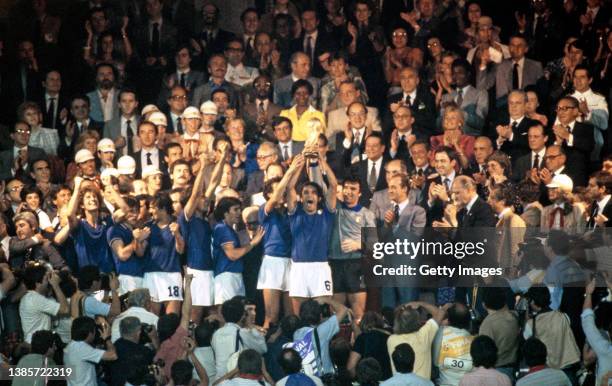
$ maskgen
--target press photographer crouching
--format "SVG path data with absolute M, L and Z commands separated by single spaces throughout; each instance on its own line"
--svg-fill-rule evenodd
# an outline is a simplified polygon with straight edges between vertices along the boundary
M 137 317 L 130 316 L 122 319 L 119 325 L 120 337 L 115 343 L 115 348 L 117 355 L 117 360 L 111 364 L 111 386 L 123 386 L 131 374 L 130 368 L 147 368 L 152 364 L 155 353 L 147 344 L 143 344 L 142 334 L 147 334 L 150 341 L 157 341 L 157 332 L 149 325 L 143 325 Z

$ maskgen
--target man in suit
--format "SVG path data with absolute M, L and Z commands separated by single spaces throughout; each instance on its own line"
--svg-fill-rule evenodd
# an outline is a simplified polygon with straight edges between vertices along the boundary
M 452 75 L 454 86 L 453 91 L 443 95 L 440 104 L 441 108 L 440 113 L 440 118 L 444 116 L 444 108 L 451 103 L 455 103 L 464 113 L 465 121 L 463 128 L 464 134 L 477 135 L 483 134 L 484 125 L 488 110 L 488 96 L 486 91 L 477 89 L 470 84 L 470 80 L 472 76 L 472 66 L 464 58 L 458 58 L 453 61 L 452 66 Z
M 17 122 L 14 127 L 14 131 L 10 134 L 14 144 L 10 149 L 0 152 L 0 180 L 6 180 L 15 177 L 25 177 L 29 178 L 29 170 L 32 166 L 34 161 L 46 158 L 46 154 L 42 149 L 28 145 L 30 137 L 30 128 L 28 124 L 24 122 Z
M 579 103 L 574 97 L 567 96 L 560 99 L 557 104 L 557 117 L 552 127 L 554 135 L 554 143 L 562 147 L 567 157 L 567 165 L 580 179 L 574 180 L 575 186 L 585 186 L 587 182 L 588 168 L 591 153 L 594 147 L 594 141 L 593 126 L 588 123 L 578 122 L 577 119 L 580 116 Z
M 162 16 L 163 5 L 161 0 L 146 0 L 145 8 L 147 15 L 147 20 L 135 30 L 134 42 L 135 50 L 144 63 L 141 71 L 138 76 L 139 92 L 140 99 L 145 103 L 154 103 L 158 98 L 161 86 L 161 80 L 168 62 L 175 54 L 178 39 L 177 38 L 178 33 L 176 28 L 170 20 L 164 20 Z
M 166 102 L 169 108 L 168 112 L 166 115 L 168 124 L 167 131 L 169 133 L 173 133 L 178 135 L 182 135 L 184 131 L 182 125 L 181 117 L 183 112 L 187 108 L 189 99 L 187 91 L 185 88 L 179 85 L 176 85 L 171 88 Z
M 359 179 L 361 195 L 359 201 L 360 205 L 369 207 L 373 192 L 387 188 L 387 183 L 383 172 L 386 161 L 384 156 L 385 150 L 384 141 L 381 134 L 377 132 L 373 132 L 368 135 L 365 140 L 365 154 L 367 158 L 351 165 L 350 171 L 350 175 Z
M 587 222 L 587 229 L 610 227 L 612 226 L 612 175 L 609 174 L 602 171 L 598 171 L 590 176 L 588 188 L 588 194 L 593 201 Z
M 543 207 L 539 200 L 541 195 L 540 186 L 529 180 L 524 180 L 518 184 L 518 197 L 523 209 L 521 217 L 527 226 L 526 237 L 532 237 L 539 233 L 540 228 L 541 214 Z
M 291 52 L 303 52 L 309 57 L 312 65 L 312 75 L 318 78 L 322 78 L 326 73 L 319 61 L 319 56 L 327 52 L 332 52 L 337 49 L 333 38 L 324 31 L 319 29 L 319 20 L 317 14 L 314 9 L 304 9 L 301 14 L 302 32 L 300 36 L 291 42 Z
M 349 123 L 349 118 L 347 114 L 347 107 L 354 102 L 361 101 L 361 92 L 355 83 L 351 81 L 343 81 L 339 87 L 338 97 L 343 106 L 329 112 L 327 118 L 326 135 L 330 142 L 330 146 L 333 150 L 342 145 L 336 143 L 336 135 L 344 131 Z M 381 124 L 379 118 L 379 112 L 377 108 L 366 105 L 367 111 L 367 115 L 365 125 L 370 131 L 382 131 Z
M 414 127 L 428 135 L 433 135 L 438 134 L 439 130 L 435 126 L 436 111 L 434 98 L 430 91 L 423 88 L 418 87 L 420 82 L 417 70 L 410 67 L 404 67 L 400 73 L 400 81 L 402 92 L 389 97 L 388 102 L 390 110 L 390 114 L 395 112 L 400 105 L 408 105 L 411 109 L 415 120 Z M 386 122 L 391 122 L 391 118 L 388 113 Z
M 173 72 L 164 78 L 163 86 L 158 98 L 158 106 L 163 106 L 164 102 L 168 99 L 174 86 L 182 86 L 187 92 L 190 99 L 193 95 L 193 91 L 199 86 L 205 83 L 205 77 L 203 72 L 191 69 L 192 56 L 191 58 L 190 46 L 182 45 L 177 48 L 175 56 L 176 71 Z
M 365 124 L 367 117 L 367 110 L 365 106 L 362 102 L 357 101 L 348 106 L 345 113 L 348 119 L 347 125 L 343 131 L 336 134 L 335 141 L 337 145 L 336 150 L 337 158 L 342 160 L 344 167 L 349 168 L 354 164 L 365 158 L 365 140 L 371 132 Z
M 263 142 L 257 150 L 257 160 L 258 170 L 254 171 L 248 175 L 247 179 L 246 196 L 249 197 L 257 193 L 262 192 L 264 187 L 265 173 L 269 165 L 278 162 L 278 153 L 275 145 L 271 142 Z
M 476 79 L 477 88 L 487 90 L 495 85 L 495 93 L 497 101 L 497 106 L 503 105 L 504 98 L 513 90 L 521 90 L 530 85 L 536 85 L 543 75 L 543 71 L 541 63 L 525 57 L 528 47 L 527 42 L 524 37 L 516 35 L 510 38 L 509 49 L 511 58 L 503 61 L 487 70 L 486 61 L 481 62 L 480 71 L 478 71 Z
M 497 221 L 493 211 L 489 204 L 478 196 L 476 184 L 474 180 L 467 176 L 459 176 L 453 181 L 451 190 L 454 197 L 455 204 L 457 205 L 459 210 L 453 215 L 446 217 L 441 221 L 434 221 L 433 227 L 450 225 L 459 228 L 494 227 Z
M 219 10 L 217 6 L 211 2 L 206 2 L 202 8 L 202 15 L 200 31 L 191 41 L 197 43 L 198 48 L 196 52 L 196 60 L 204 69 L 209 59 L 209 55 L 222 53 L 225 48 L 227 41 L 235 36 L 234 34 L 218 27 L 219 18 Z
M 230 104 L 235 108 L 239 108 L 242 104 L 242 96 L 239 86 L 225 80 L 225 78 L 227 71 L 227 59 L 221 54 L 213 54 L 208 61 L 209 80 L 195 89 L 193 95 L 190 105 L 198 108 L 206 101 L 211 100 L 212 94 L 215 91 L 219 89 L 224 89 L 228 94 Z
M 90 115 L 93 120 L 101 122 L 105 122 L 110 120 L 119 116 L 119 111 L 116 104 L 118 91 L 115 87 L 116 76 L 114 67 L 108 64 L 102 63 L 96 66 L 96 89 L 86 94 L 90 102 Z
M 272 84 L 269 76 L 265 74 L 261 74 L 254 80 L 253 84 L 255 91 L 255 99 L 245 104 L 243 110 L 243 114 L 248 126 L 255 129 L 254 132 L 256 132 L 266 140 L 274 140 L 274 128 L 272 122 L 274 117 L 280 115 L 281 107 L 273 103 L 271 99 L 271 88 Z
M 508 104 L 509 122 L 504 125 L 497 125 L 496 128 L 497 133 L 496 148 L 509 155 L 513 165 L 519 157 L 528 153 L 529 149 L 527 137 L 529 127 L 538 124 L 538 121 L 533 120 L 525 116 L 525 107 L 527 100 L 526 92 L 515 90 L 508 95 Z
M 529 177 L 529 174 L 534 172 L 536 173 L 546 164 L 544 163 L 546 152 L 546 144 L 548 141 L 548 137 L 546 134 L 546 129 L 541 124 L 537 123 L 528 128 L 527 137 L 528 145 L 530 150 L 528 154 L 523 155 L 516 160 L 513 167 L 512 180 L 518 182 Z
M 164 152 L 156 146 L 156 142 L 158 133 L 156 125 L 155 125 L 150 122 L 145 121 L 138 124 L 138 136 L 141 147 L 139 151 L 132 153 L 136 164 L 136 174 L 138 178 L 142 178 L 142 171 L 144 167 L 154 167 L 161 171 L 163 176 L 167 176 L 167 166 Z
M 520 216 L 514 213 L 513 204 L 515 200 L 514 191 L 506 185 L 500 185 L 490 190 L 487 202 L 496 214 L 497 221 L 496 225 L 497 235 L 497 262 L 501 268 L 517 267 L 520 260 L 517 256 L 519 245 L 524 241 L 526 230 L 526 224 Z
M 70 101 L 69 107 L 70 109 L 70 117 L 65 126 L 61 126 L 58 130 L 59 141 L 58 154 L 66 161 L 71 161 L 74 153 L 74 148 L 80 134 L 87 130 L 95 130 L 102 138 L 104 123 L 90 118 L 90 99 L 85 94 L 76 94 Z
M 423 139 L 427 138 L 424 134 L 413 128 L 414 118 L 412 115 L 412 110 L 405 105 L 400 105 L 393 114 L 394 129 L 391 132 L 387 137 L 386 143 L 389 148 L 389 154 L 391 159 L 398 159 L 407 160 L 410 158 L 410 154 L 409 150 L 412 144 L 418 139 Z
M 63 93 L 61 95 L 62 80 L 60 72 L 56 70 L 49 70 L 46 75 L 44 83 L 43 81 L 44 95 L 39 99 L 39 103 L 43 116 L 43 127 L 59 130 L 62 125 L 65 124 L 68 113 L 68 100 Z
M 11 119 L 7 119 L 7 123 L 14 122 L 15 115 L 15 111 L 18 105 L 26 101 L 38 100 L 40 93 L 40 71 L 38 61 L 35 54 L 35 50 L 33 42 L 29 40 L 23 40 L 17 43 L 17 65 L 7 73 L 3 74 L 2 93 L 2 106 L 0 107 L 4 113 L 4 117 L 11 117 Z
M 410 187 L 410 181 L 406 175 L 397 175 L 389 178 L 389 183 L 388 196 L 389 204 L 384 211 L 384 225 L 379 228 L 379 239 L 387 241 L 401 240 L 411 236 L 415 238 L 422 235 L 426 222 L 426 215 L 425 211 L 422 207 L 410 203 L 409 195 Z M 400 304 L 418 299 L 420 290 L 415 286 L 402 286 L 398 284 L 397 286 L 382 288 L 382 300 L 383 306 L 388 306 L 393 307 Z M 396 256 L 389 256 L 388 264 L 393 264 Z
M 427 213 L 427 225 L 431 226 L 434 222 L 443 220 L 445 206 L 450 202 L 450 189 L 457 175 L 456 171 L 458 160 L 458 156 L 455 150 L 449 147 L 443 146 L 435 149 L 434 160 L 434 166 L 437 173 L 430 175 L 426 180 L 422 189 L 421 200 L 419 205 L 426 209 Z
M 256 66 L 255 59 L 255 38 L 257 33 L 260 29 L 260 19 L 259 14 L 255 8 L 250 7 L 241 12 L 240 18 L 243 33 L 241 37 L 237 37 L 242 43 L 244 55 L 244 60 L 247 65 L 255 67 Z
M 110 121 L 105 123 L 104 130 L 104 137 L 109 138 L 114 141 L 119 156 L 124 155 L 132 155 L 136 149 L 137 137 L 136 131 L 141 117 L 137 116 L 138 101 L 135 90 L 124 88 L 119 93 L 119 105 L 120 115 Z
M 259 71 L 257 67 L 248 65 L 245 59 L 245 47 L 243 42 L 239 38 L 229 39 L 226 45 L 225 53 L 228 63 L 228 68 L 225 77 L 226 81 L 236 84 L 241 87 L 242 87 L 252 84 L 255 78 L 259 75 Z
M 291 73 L 288 75 L 274 81 L 273 96 L 274 103 L 286 109 L 290 108 L 293 104 L 293 100 L 291 91 L 293 83 L 299 79 L 307 80 L 313 87 L 313 93 L 311 97 L 311 104 L 316 107 L 318 103 L 320 85 L 320 79 L 310 76 L 311 64 L 310 58 L 304 52 L 295 52 L 291 57 L 290 61 Z
M 275 116 L 272 120 L 271 124 L 273 127 L 273 131 L 277 144 L 277 152 L 280 156 L 279 160 L 287 167 L 289 166 L 294 156 L 302 152 L 304 146 L 304 142 L 296 141 L 292 141 L 292 121 L 285 117 Z

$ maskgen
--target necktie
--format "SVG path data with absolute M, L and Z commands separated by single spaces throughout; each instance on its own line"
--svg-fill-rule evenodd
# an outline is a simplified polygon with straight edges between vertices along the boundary
M 450 178 L 444 178 L 443 181 L 443 183 L 447 192 L 450 190 Z
M 360 151 L 359 146 L 360 148 L 359 137 L 359 131 L 357 130 L 353 130 L 353 142 L 351 148 L 351 164 L 353 161 L 353 159 L 361 157 L 360 156 Z
M 539 169 L 540 162 L 539 158 L 539 154 L 536 153 L 532 167 L 532 168 Z
M 253 37 L 249 37 L 247 40 L 247 41 L 245 49 L 245 54 L 246 58 L 251 58 L 253 55 Z
M 520 89 L 519 80 L 519 71 L 518 73 L 519 67 L 518 63 L 514 63 L 513 67 L 512 80 L 512 87 L 515 91 L 516 90 Z
M 182 121 L 180 117 L 176 119 L 176 130 L 179 135 L 183 135 L 183 132 Z
M 398 143 L 398 153 L 403 150 L 400 149 L 406 149 L 406 136 L 401 134 Z
M 180 85 L 181 87 L 186 88 L 186 75 L 185 73 L 181 73 L 180 78 Z
M 417 171 L 417 175 L 419 176 L 423 176 L 424 172 L 422 168 L 419 168 Z
M 131 126 L 131 120 L 127 120 L 126 122 L 126 126 L 127 146 L 127 154 L 130 155 L 133 153 L 133 134 Z
M 411 106 L 411 99 L 410 95 L 406 95 L 405 100 L 405 104 L 409 106 Z
M 460 89 L 457 89 L 457 98 L 456 102 L 459 107 L 462 105 L 463 100 L 462 89 L 458 88 Z
M 397 223 L 399 220 L 400 213 L 399 206 L 400 205 L 396 204 L 394 206 L 394 223 Z
M 148 165 L 152 165 L 151 154 L 152 153 L 148 152 L 146 154 L 146 164 Z
M 159 23 L 153 23 L 151 43 L 151 50 L 152 56 L 156 56 L 155 57 L 159 56 L 160 34 L 159 27 Z
M 286 161 L 289 159 L 288 149 L 288 145 L 284 145 L 283 148 L 283 160 Z
M 517 129 L 518 126 L 518 122 L 517 121 L 513 121 L 511 125 L 513 133 L 515 133 Z
M 313 53 L 312 40 L 312 36 L 308 35 L 310 36 L 307 36 L 305 51 L 308 56 L 311 60 L 311 63 L 313 63 Z
M 261 115 L 265 114 L 264 103 L 263 101 L 260 101 L 258 107 L 258 113 Z
M 595 228 L 596 226 L 595 218 L 597 215 L 599 211 L 599 206 L 597 202 L 595 202 L 592 204 L 592 208 L 588 223 L 587 222 L 587 227 L 590 228 Z
M 377 180 L 376 171 L 376 162 L 373 162 L 372 165 L 368 179 L 368 185 L 371 191 L 374 191 L 376 187 Z
M 49 117 L 51 124 L 51 128 L 55 129 L 55 99 L 57 98 L 49 98 L 49 105 L 47 111 L 47 116 Z

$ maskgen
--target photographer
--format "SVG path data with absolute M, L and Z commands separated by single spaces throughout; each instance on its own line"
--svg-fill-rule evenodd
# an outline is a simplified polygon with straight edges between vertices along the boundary
M 149 290 L 145 288 L 139 288 L 129 293 L 127 300 L 128 309 L 117 316 L 112 323 L 112 338 L 113 344 L 120 336 L 120 324 L 123 319 L 129 317 L 136 317 L 143 325 L 156 326 L 160 317 L 149 311 L 151 310 L 151 298 Z
M 59 277 L 54 271 L 49 271 L 45 265 L 36 263 L 27 267 L 24 274 L 23 282 L 27 290 L 26 294 L 21 298 L 19 306 L 19 313 L 25 341 L 30 344 L 33 333 L 40 330 L 51 330 L 51 317 L 69 314 L 69 308 L 68 303 L 59 285 L 60 281 Z M 52 288 L 57 300 L 53 299 L 49 297 L 49 286 Z
M 137 317 L 125 317 L 120 321 L 119 326 L 121 337 L 114 343 L 117 356 L 117 360 L 112 363 L 110 367 L 111 371 L 111 386 L 121 386 L 125 384 L 128 376 L 130 367 L 147 367 L 152 364 L 155 353 L 147 345 L 141 344 L 141 335 L 147 333 L 151 341 L 156 340 L 157 332 L 150 326 L 144 326 Z M 143 328 L 148 327 L 148 332 Z
M 97 266 L 90 265 L 81 268 L 78 283 L 80 291 L 75 294 L 72 298 L 71 307 L 71 314 L 73 317 L 84 316 L 94 317 L 100 315 L 110 318 L 117 316 L 120 312 L 121 308 L 120 300 L 118 292 L 119 282 L 115 274 L 110 274 L 108 285 L 109 285 L 111 294 L 111 304 L 100 301 L 95 297 L 95 293 L 102 290 L 102 278 Z M 107 299 L 107 293 L 104 298 Z
M 55 367 L 56 365 L 53 357 L 57 348 L 54 333 L 46 330 L 41 330 L 34 333 L 32 337 L 31 349 L 30 353 L 21 358 L 18 363 L 16 369 L 38 368 Z M 41 386 L 46 385 L 46 379 L 43 377 L 38 377 L 34 378 L 30 377 L 16 377 L 11 384 L 14 386 Z
M 13 219 L 15 226 L 16 236 L 11 238 L 9 242 L 10 265 L 13 269 L 23 267 L 28 261 L 41 260 L 50 262 L 54 269 L 63 269 L 66 265 L 64 259 L 44 236 L 38 232 L 38 220 L 36 215 L 30 210 L 24 210 L 17 214 Z
M 73 372 L 68 381 L 68 386 L 79 386 L 94 385 L 98 384 L 96 374 L 96 365 L 102 361 L 113 361 L 117 360 L 117 354 L 113 345 L 110 339 L 110 328 L 108 324 L 104 322 L 97 326 L 95 320 L 86 316 L 75 318 L 72 325 L 71 332 L 72 341 L 64 350 L 64 362 L 65 366 L 72 368 Z M 93 344 L 96 337 L 96 328 L 98 328 L 100 333 L 100 337 L 104 342 L 106 351 L 93 347 Z

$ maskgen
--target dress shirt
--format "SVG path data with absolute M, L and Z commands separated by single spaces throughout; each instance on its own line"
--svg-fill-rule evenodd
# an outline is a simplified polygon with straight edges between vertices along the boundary
M 59 98 L 59 94 L 52 96 L 47 93 L 45 93 L 45 112 L 48 111 L 50 105 L 51 99 L 53 99 L 54 105 L 54 110 L 52 113 L 52 118 L 55 118 L 57 115 L 58 106 Z
M 571 147 L 573 146 L 573 138 L 574 140 L 573 132 L 574 126 L 576 121 L 574 121 L 567 125 L 563 125 L 564 126 L 568 126 L 569 128 L 569 133 L 570 131 L 569 137 L 566 141 L 566 144 Z M 561 123 L 557 117 L 554 124 L 555 125 L 562 125 Z M 555 139 L 555 143 L 556 145 L 560 145 L 563 143 L 561 142 L 557 142 Z
M 499 148 L 502 145 L 504 141 L 508 140 L 509 141 L 513 141 L 514 137 L 514 131 L 512 130 L 509 138 L 505 139 L 506 138 L 498 138 L 497 140 L 497 144 Z M 511 127 L 516 123 L 517 128 L 525 117 L 524 115 L 516 119 L 510 118 L 509 124 Z
M 130 126 L 132 130 L 133 136 L 134 137 L 138 136 L 137 135 L 137 129 L 138 123 L 136 120 L 136 116 L 134 115 L 128 118 L 122 115 L 120 119 L 121 123 L 121 128 L 120 135 L 124 137 L 126 141 L 126 145 L 122 150 L 122 154 L 124 155 L 128 155 L 127 152 L 127 142 L 128 138 L 127 133 L 127 120 L 130 120 Z
M 161 48 L 161 31 L 163 22 L 163 18 L 159 18 L 158 20 L 149 20 L 148 28 L 149 30 L 149 41 L 152 45 L 153 35 L 153 24 L 156 23 L 158 24 L 159 37 L 160 41 L 159 40 L 160 47 L 158 48 Z
M 0 241 L 0 245 L 2 249 L 7 260 L 10 260 L 9 251 L 9 245 L 11 237 L 10 236 L 6 236 Z
M 312 55 L 314 56 L 315 47 L 318 35 L 318 31 L 316 29 L 313 33 L 304 35 L 303 44 L 303 53 L 307 53 L 308 36 L 309 37 L 311 37 L 311 41 Z M 311 58 L 311 60 L 316 59 L 318 58 Z
M 115 89 L 113 88 L 108 91 L 108 93 L 105 101 L 100 90 L 98 90 L 98 95 L 105 123 L 113 118 L 113 113 L 115 106 L 116 100 Z
M 349 149 L 354 141 L 358 138 L 357 143 L 361 144 L 363 140 L 363 138 L 365 134 L 365 127 L 363 127 L 359 129 L 351 128 L 353 134 L 353 138 L 352 141 L 349 141 L 348 138 L 344 138 L 343 142 L 343 146 L 345 149 Z
M 612 196 L 612 195 L 609 194 L 597 202 L 598 206 L 598 210 L 597 215 L 599 215 L 599 214 L 603 215 L 603 214 L 605 207 L 610 200 Z
M 478 195 L 474 195 L 474 196 L 468 203 L 465 208 L 466 210 L 466 214 L 468 214 L 471 210 L 471 209 L 478 198 Z
M 418 173 L 420 171 L 422 171 L 423 174 L 425 174 L 427 169 L 429 168 L 429 164 L 425 164 L 424 166 L 420 167 L 419 167 L 415 165 L 415 172 Z
M 469 85 L 467 85 L 461 89 L 461 92 L 462 100 L 465 100 L 465 97 L 468 90 L 471 86 L 471 85 L 467 84 Z M 456 103 L 457 102 L 458 96 L 458 90 L 456 90 L 456 95 L 454 99 Z M 461 107 L 460 105 L 459 107 Z
M 143 147 L 141 150 L 141 163 L 142 167 L 144 167 L 148 165 L 147 160 L 147 153 L 151 154 L 150 159 L 151 157 L 152 166 L 159 167 L 159 149 L 156 147 L 148 148 L 148 149 Z
M 410 201 L 409 198 L 406 198 L 405 200 L 399 203 L 391 202 L 395 205 L 399 205 L 398 206 L 400 216 L 401 214 L 406 207 L 408 206 Z
M 283 156 L 286 149 L 286 152 L 289 158 L 292 158 L 293 156 L 292 149 L 292 145 L 293 141 L 291 140 L 287 141 L 289 142 L 279 142 L 278 144 L 280 148 L 281 152 L 281 156 Z
M 382 157 L 378 158 L 380 159 L 374 160 L 368 159 L 367 164 L 367 171 L 366 175 L 369 177 L 373 164 L 374 165 L 376 172 L 376 182 L 380 176 L 381 169 L 383 161 Z
M 253 82 L 255 78 L 259 77 L 259 70 L 251 67 L 247 67 L 240 63 L 236 66 L 232 66 L 229 62 L 227 65 L 227 71 L 225 76 L 225 80 L 232 83 L 242 86 Z
M 176 73 L 177 79 L 177 84 L 180 85 L 181 77 L 184 73 L 185 77 L 185 86 L 187 86 L 188 81 L 190 72 L 190 68 L 186 68 L 188 69 L 182 71 L 177 69 Z
M 267 111 L 268 109 L 269 104 L 270 100 L 268 99 L 260 100 L 262 99 L 257 98 L 255 99 L 256 111 L 259 111 L 259 107 L 261 102 L 263 102 L 263 107 L 264 111 Z
M 410 102 L 411 106 L 414 105 L 417 93 L 417 89 L 413 90 L 410 94 L 408 94 L 405 92 L 402 93 L 402 102 L 405 101 L 407 96 L 409 95 L 410 97 Z
M 539 163 L 538 167 L 543 164 L 546 151 L 546 147 L 543 148 L 543 149 L 538 152 L 533 151 L 532 149 L 531 153 L 530 166 L 530 169 L 533 164 L 535 160 L 536 154 L 539 156 Z

